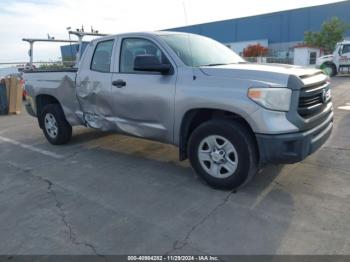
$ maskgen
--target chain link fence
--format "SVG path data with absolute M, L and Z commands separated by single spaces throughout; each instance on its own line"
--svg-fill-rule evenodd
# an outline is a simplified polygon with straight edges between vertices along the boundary
M 247 62 L 254 63 L 270 63 L 287 64 L 293 64 L 293 58 L 288 58 L 270 57 L 243 57 Z

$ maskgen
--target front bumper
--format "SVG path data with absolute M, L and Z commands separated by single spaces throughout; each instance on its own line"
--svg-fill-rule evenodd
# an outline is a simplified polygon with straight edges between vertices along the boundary
M 272 163 L 277 164 L 301 162 L 301 161 L 321 147 L 328 139 L 331 133 L 333 125 L 333 112 L 322 124 L 315 127 L 313 129 L 302 132 L 277 135 L 272 135 L 256 134 L 256 136 L 260 154 L 260 159 L 262 164 Z

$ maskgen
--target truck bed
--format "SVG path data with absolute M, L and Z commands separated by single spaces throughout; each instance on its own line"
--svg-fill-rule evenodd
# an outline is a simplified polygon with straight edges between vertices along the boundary
M 59 73 L 64 72 L 77 72 L 77 68 L 63 68 L 61 69 L 29 69 L 23 70 L 23 73 L 27 73 L 25 74 L 32 73 L 50 73 L 61 72 Z
M 28 70 L 24 71 L 23 77 L 25 81 L 25 88 L 28 98 L 27 106 L 30 106 L 34 115 L 37 115 L 36 109 L 37 107 L 37 99 L 41 96 L 50 96 L 57 100 L 61 106 L 65 114 L 66 118 L 72 125 L 81 124 L 81 121 L 77 115 L 80 109 L 76 96 L 76 87 L 75 82 L 77 69 L 73 68 L 66 68 L 68 69 L 46 70 Z

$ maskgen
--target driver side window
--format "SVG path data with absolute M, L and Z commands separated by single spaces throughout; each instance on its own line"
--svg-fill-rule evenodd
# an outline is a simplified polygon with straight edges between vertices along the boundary
M 127 38 L 122 41 L 122 44 L 120 56 L 120 64 L 119 69 L 120 73 L 140 73 L 140 71 L 134 71 L 134 61 L 137 55 L 153 55 L 162 63 L 167 60 L 160 49 L 152 42 L 148 40 L 139 38 Z

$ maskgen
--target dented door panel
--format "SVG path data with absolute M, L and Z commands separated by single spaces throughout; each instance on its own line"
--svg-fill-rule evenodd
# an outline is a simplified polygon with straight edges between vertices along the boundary
M 114 117 L 110 118 L 120 130 L 126 133 L 138 136 L 170 143 L 172 143 L 173 136 L 174 114 L 174 104 L 176 77 L 175 75 L 139 74 L 129 74 L 115 73 L 112 77 L 112 81 L 121 79 L 127 84 L 121 88 L 113 87 L 109 99 L 109 103 L 114 105 L 112 107 Z
M 114 65 L 113 54 L 114 46 L 116 43 L 116 39 L 113 38 L 92 44 L 85 55 L 78 73 L 76 84 L 76 93 L 80 106 L 85 124 L 90 127 L 105 130 L 117 131 L 118 130 L 114 123 L 107 118 L 111 117 L 113 111 L 111 102 L 109 98 L 111 90 L 111 79 L 112 75 L 111 71 Z M 104 54 L 110 58 L 108 66 L 104 68 L 99 65 L 94 64 L 94 58 L 95 52 L 102 52 L 102 58 Z M 111 43 L 109 46 L 109 50 L 98 50 L 97 47 L 99 43 L 107 43 L 107 42 Z M 93 67 L 97 65 L 97 69 Z
M 112 115 L 112 106 L 109 99 L 111 88 L 111 73 L 90 72 L 85 75 L 82 73 L 76 87 L 77 96 L 81 109 L 85 123 L 90 127 L 105 130 L 112 130 L 116 129 L 113 123 L 109 123 L 109 121 L 105 118 Z

